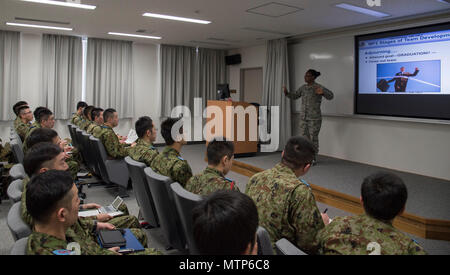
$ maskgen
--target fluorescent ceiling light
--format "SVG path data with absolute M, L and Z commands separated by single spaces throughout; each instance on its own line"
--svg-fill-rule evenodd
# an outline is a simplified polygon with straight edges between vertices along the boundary
M 144 13 L 143 16 L 158 18 L 172 20 L 188 22 L 194 23 L 205 24 L 209 24 L 212 22 L 203 20 L 195 19 L 181 17 L 166 15 L 150 13 Z
M 361 13 L 372 16 L 379 17 L 386 17 L 391 15 L 384 13 L 356 6 L 344 3 L 340 3 L 342 4 L 336 4 L 336 7 L 342 8 L 348 10 L 356 12 Z
M 141 38 L 156 39 L 161 39 L 161 37 L 151 36 L 142 35 L 130 34 L 121 33 L 113 32 L 109 32 L 108 34 L 112 35 L 125 36 Z
M 80 8 L 84 9 L 88 9 L 92 10 L 96 8 L 96 6 L 92 5 L 81 4 L 69 2 L 62 1 L 44 0 L 21 0 L 23 1 L 37 3 L 46 4 L 63 6 L 68 7 Z
M 72 28 L 56 27 L 51 26 L 37 25 L 28 24 L 14 23 L 7 22 L 6 25 L 15 26 L 25 27 L 38 28 L 48 29 L 59 30 L 63 30 L 70 31 L 74 30 Z

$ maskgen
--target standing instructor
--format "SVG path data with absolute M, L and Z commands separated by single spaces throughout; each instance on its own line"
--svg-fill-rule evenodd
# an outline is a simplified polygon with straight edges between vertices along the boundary
M 304 79 L 306 83 L 294 92 L 289 92 L 284 85 L 283 87 L 283 91 L 285 95 L 291 99 L 297 99 L 303 96 L 302 101 L 300 115 L 300 135 L 301 135 L 311 140 L 316 147 L 318 153 L 319 149 L 319 144 L 318 137 L 322 122 L 321 107 L 322 96 L 329 100 L 333 99 L 334 95 L 330 90 L 315 82 L 315 80 L 321 73 L 311 69 L 305 73 Z M 314 165 L 316 162 L 316 158 L 315 156 L 313 163 Z

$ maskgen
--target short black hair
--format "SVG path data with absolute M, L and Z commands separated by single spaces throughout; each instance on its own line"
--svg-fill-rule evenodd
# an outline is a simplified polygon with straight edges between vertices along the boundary
M 96 107 L 92 109 L 91 112 L 91 118 L 93 122 L 97 117 L 99 117 L 101 113 L 104 110 L 101 108 Z
M 103 113 L 103 117 L 105 123 L 106 122 L 110 119 L 114 117 L 114 112 L 115 114 L 116 110 L 112 108 L 110 108 L 106 109 Z
M 193 210 L 193 233 L 195 243 L 200 254 L 215 255 L 239 255 L 244 253 L 249 243 L 254 247 L 255 243 L 255 237 L 259 222 L 257 208 L 255 204 L 251 198 L 245 194 L 237 191 L 223 190 L 219 190 L 205 197 Z
M 313 69 L 309 69 L 307 72 L 308 74 L 308 72 L 312 74 L 314 77 L 315 80 L 319 75 L 320 77 L 321 73 Z
M 305 138 L 300 136 L 290 137 L 284 149 L 284 155 L 282 158 L 283 163 L 291 168 L 296 169 L 303 167 L 308 164 L 312 163 L 313 159 L 317 152 L 315 147 L 312 142 Z
M 17 115 L 20 116 L 22 111 L 28 109 L 29 109 L 31 108 L 27 105 L 21 105 L 23 106 L 19 106 L 17 109 Z
M 401 211 L 404 207 L 406 203 L 408 195 L 406 186 L 401 178 L 394 174 L 385 172 L 379 172 L 365 178 L 361 187 L 361 194 L 365 211 L 369 215 L 377 219 L 384 221 L 389 221 L 395 218 Z
M 52 143 L 54 138 L 58 136 L 58 134 L 55 130 L 46 128 L 38 128 L 31 132 L 31 133 L 27 138 L 25 141 L 26 143 L 27 148 L 32 148 L 35 144 L 43 142 L 48 142 Z
M 151 118 L 147 116 L 141 116 L 135 123 L 135 130 L 139 138 L 142 138 L 145 134 L 148 129 L 151 132 L 153 128 L 153 122 Z
M 49 142 L 42 142 L 35 145 L 29 149 L 23 160 L 23 164 L 25 171 L 29 177 L 31 177 L 39 172 L 45 162 L 49 161 L 57 157 L 62 151 L 58 146 Z
M 40 123 L 44 120 L 47 120 L 52 114 L 53 116 L 53 112 L 47 108 L 46 107 L 42 107 L 39 111 L 38 113 L 38 117 L 35 116 L 36 120 Z
M 96 107 L 92 105 L 88 105 L 90 106 L 85 107 L 83 111 L 83 115 L 87 118 L 89 119 L 90 114 L 91 116 L 91 111 Z
M 13 112 L 17 115 L 19 115 L 18 108 L 25 105 L 28 105 L 28 103 L 24 101 L 21 101 L 17 102 L 17 103 L 13 105 Z
M 165 141 L 166 145 L 171 145 L 175 143 L 175 142 L 172 137 L 171 132 L 173 125 L 181 119 L 181 117 L 177 117 L 179 118 L 168 118 L 162 122 L 161 127 L 161 134 Z M 183 132 L 183 128 L 181 126 L 180 130 L 180 134 L 184 133 Z
M 67 204 L 72 200 L 73 196 L 68 196 L 74 184 L 70 173 L 66 171 L 50 170 L 32 177 L 30 182 L 27 186 L 26 195 L 26 202 L 27 210 L 34 220 L 41 223 L 47 223 L 53 211 L 58 207 L 71 207 Z
M 88 104 L 87 103 L 83 101 L 80 101 L 77 103 L 77 107 L 76 105 L 77 110 L 80 108 L 84 108 L 88 106 Z
M 45 109 L 47 109 L 46 107 L 40 106 L 36 108 L 33 113 L 34 117 L 36 121 L 39 121 L 40 116 L 40 112 Z
M 229 156 L 230 160 L 234 153 L 234 146 L 233 142 L 229 141 L 222 137 L 218 137 L 209 142 L 207 148 L 207 154 L 208 164 L 212 165 L 216 165 L 220 164 L 221 159 L 225 156 Z

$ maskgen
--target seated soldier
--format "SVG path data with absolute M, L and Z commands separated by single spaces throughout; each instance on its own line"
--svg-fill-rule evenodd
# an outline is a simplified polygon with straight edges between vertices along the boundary
M 272 168 L 256 174 L 251 177 L 246 187 L 246 194 L 252 198 L 257 206 L 259 215 L 260 225 L 268 231 L 274 247 L 276 241 L 285 238 L 305 252 L 309 254 L 313 254 L 317 252 L 316 236 L 318 231 L 322 229 L 329 221 L 328 215 L 319 213 L 314 196 L 308 183 L 298 177 L 306 174 L 310 168 L 316 152 L 314 145 L 308 140 L 302 137 L 298 136 L 289 139 L 282 153 L 281 163 Z
M 16 118 L 13 123 L 14 129 L 17 129 L 17 126 L 21 121 L 19 114 L 19 110 L 18 109 L 23 106 L 28 106 L 28 103 L 25 101 L 20 101 L 13 105 L 13 111 L 16 116 Z
M 174 124 L 178 122 L 181 118 L 167 118 L 161 125 L 161 133 L 166 143 L 166 146 L 162 152 L 155 157 L 150 166 L 155 172 L 171 178 L 174 181 L 179 183 L 184 187 L 189 179 L 192 177 L 192 170 L 187 161 L 180 157 L 181 147 L 186 144 L 186 142 L 183 136 L 183 128 L 181 127 L 177 136 L 172 137 L 171 131 Z
M 102 126 L 102 130 L 98 136 L 93 135 L 102 142 L 109 157 L 115 159 L 119 159 L 128 156 L 128 150 L 127 145 L 121 142 L 116 134 L 113 129 L 114 127 L 118 126 L 119 121 L 118 114 L 115 110 L 110 108 L 104 111 L 103 115 L 104 123 Z M 131 145 L 134 146 L 135 144 Z
M 60 170 L 65 171 L 68 167 L 64 159 L 66 155 L 56 145 L 45 142 L 34 145 L 24 159 L 24 167 L 27 174 L 31 177 L 49 170 Z M 140 225 L 136 217 L 129 215 L 127 207 L 123 202 L 118 209 L 124 213 L 124 215 L 114 217 L 114 218 L 106 214 L 98 214 L 95 218 L 102 223 L 107 221 L 117 227 L 122 228 L 140 228 Z M 24 189 L 21 200 L 21 215 L 23 220 L 32 228 L 33 226 L 33 222 L 26 206 L 26 187 L 30 180 L 27 178 L 23 180 Z M 80 210 L 85 209 L 100 208 L 100 205 L 93 203 L 81 205 Z M 143 236 L 143 243 L 146 243 L 146 239 Z
M 33 126 L 31 126 L 25 137 L 25 140 L 23 146 L 23 151 L 25 155 L 27 151 L 27 148 L 28 150 L 26 139 L 30 136 L 32 132 L 39 128 L 43 128 L 52 129 L 54 126 L 55 122 L 53 113 L 48 109 L 44 107 L 39 107 L 35 110 L 34 115 L 36 120 Z
M 20 137 L 23 143 L 25 141 L 25 137 L 28 131 L 31 127 L 32 126 L 31 122 L 33 119 L 33 113 L 29 107 L 25 105 L 18 108 L 17 107 L 18 113 L 18 118 L 20 119 L 16 125 L 16 120 L 15 123 L 15 130 L 16 132 Z
M 38 128 L 30 134 L 27 139 L 26 144 L 27 148 L 30 148 L 36 144 L 43 142 L 49 142 L 54 144 L 60 147 L 65 154 L 66 158 L 65 160 L 68 166 L 72 176 L 74 180 L 77 179 L 77 174 L 80 170 L 80 164 L 76 157 L 78 153 L 78 150 L 70 146 L 68 146 L 66 142 L 61 140 L 56 131 L 52 129 L 42 128 Z
M 84 131 L 86 131 L 88 127 L 92 122 L 91 112 L 95 107 L 96 106 L 89 105 L 89 106 L 83 109 L 83 113 L 84 119 L 80 124 L 79 122 L 79 128 Z
M 135 124 L 135 128 L 138 138 L 136 142 L 136 146 L 129 148 L 128 152 L 130 157 L 136 161 L 142 162 L 150 167 L 153 160 L 158 154 L 157 149 L 153 145 L 153 143 L 156 139 L 157 134 L 157 130 L 151 118 L 147 116 L 143 116 L 138 119 Z
M 88 232 L 95 232 L 99 230 L 111 230 L 116 228 L 110 224 L 98 223 L 91 225 L 82 223 L 78 218 L 78 212 L 80 200 L 77 195 L 77 188 L 73 182 L 69 173 L 65 171 L 53 170 L 49 170 L 32 178 L 31 182 L 27 187 L 27 193 L 26 197 L 27 205 L 31 215 L 35 221 L 35 225 L 32 232 L 28 238 L 26 255 L 67 255 L 72 251 L 72 246 L 78 246 L 75 250 L 75 254 L 84 255 L 113 255 L 118 254 L 119 247 L 115 247 L 107 249 L 102 248 L 91 238 L 87 236 Z M 147 255 L 160 254 L 153 249 L 144 249 L 146 250 L 135 254 Z
M 230 171 L 234 157 L 234 146 L 233 142 L 227 141 L 223 138 L 215 139 L 208 143 L 207 152 L 208 166 L 203 172 L 190 178 L 190 179 L 186 185 L 185 189 L 193 193 L 200 195 L 208 195 L 208 194 L 218 190 L 234 190 L 239 191 L 238 187 L 232 180 L 225 177 L 226 174 Z
M 77 111 L 74 115 L 71 120 L 71 123 L 76 126 L 79 126 L 80 121 L 81 123 L 82 117 L 83 109 L 88 106 L 86 102 L 82 101 L 79 101 L 77 104 L 76 109 L 77 107 Z
M 258 250 L 257 237 L 256 233 L 258 226 L 258 213 L 255 205 L 252 199 L 243 193 L 221 190 L 219 190 L 205 197 L 193 210 L 193 235 L 197 250 L 200 254 L 207 255 L 256 255 Z
M 404 211 L 407 198 L 407 188 L 401 179 L 396 175 L 389 173 L 378 173 L 365 178 L 361 187 L 361 195 L 360 199 L 365 211 L 362 215 L 342 217 L 337 217 L 326 227 L 319 232 L 318 237 L 321 254 L 368 255 L 422 255 L 427 253 L 416 242 L 397 229 L 393 227 L 392 222 L 396 216 L 401 215 Z
M 100 132 L 102 128 L 101 127 L 103 124 L 103 109 L 101 108 L 93 108 L 91 112 L 91 117 L 93 121 L 87 128 L 86 131 L 89 134 L 94 135 L 95 132 L 99 133 Z

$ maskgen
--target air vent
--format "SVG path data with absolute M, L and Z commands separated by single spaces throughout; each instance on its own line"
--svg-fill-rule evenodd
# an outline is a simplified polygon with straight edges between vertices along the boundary
M 280 3 L 272 2 L 247 10 L 247 12 L 270 17 L 280 17 L 295 13 L 304 9 L 296 7 Z
M 230 44 L 220 43 L 212 42 L 200 41 L 196 41 L 194 40 L 189 42 L 199 44 L 204 44 L 218 46 L 231 46 Z
M 70 25 L 70 22 L 55 21 L 49 20 L 37 19 L 29 18 L 15 17 L 15 20 L 25 21 L 32 22 L 48 23 L 53 24 Z

